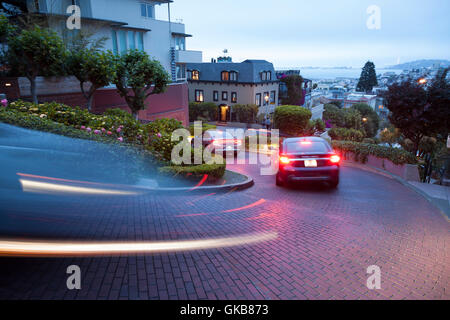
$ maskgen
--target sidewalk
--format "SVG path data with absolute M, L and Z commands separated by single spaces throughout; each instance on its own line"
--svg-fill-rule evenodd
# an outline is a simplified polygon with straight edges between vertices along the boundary
M 448 220 L 450 217 L 450 187 L 446 186 L 416 182 L 409 181 L 408 183 L 412 185 L 424 193 L 428 196 L 430 201 L 441 209 L 446 215 Z
M 450 223 L 450 187 L 431 184 L 423 183 L 412 181 L 407 181 L 402 178 L 384 170 L 367 165 L 346 161 L 344 161 L 343 165 L 354 167 L 364 170 L 383 175 L 389 178 L 394 179 L 413 190 L 425 198 L 436 207 L 437 207 L 446 220 Z

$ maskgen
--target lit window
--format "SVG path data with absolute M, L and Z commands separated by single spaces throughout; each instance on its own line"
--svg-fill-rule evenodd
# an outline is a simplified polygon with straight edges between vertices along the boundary
M 199 72 L 198 70 L 194 70 L 193 72 L 192 70 L 192 80 L 199 80 Z
M 237 94 L 236 92 L 232 92 L 231 95 L 231 102 L 233 103 L 237 103 Z
M 222 82 L 223 81 L 229 81 L 229 72 L 225 71 L 223 71 L 221 75 Z
M 195 101 L 198 102 L 203 102 L 204 100 L 204 94 L 203 90 L 195 90 Z

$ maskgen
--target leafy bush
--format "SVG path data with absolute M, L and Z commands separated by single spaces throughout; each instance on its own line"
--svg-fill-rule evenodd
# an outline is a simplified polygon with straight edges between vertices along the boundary
M 362 143 L 369 144 L 377 144 L 375 139 L 371 138 L 364 138 L 362 141 Z
M 303 135 L 309 126 L 309 121 L 312 115 L 311 111 L 305 108 L 297 106 L 280 106 L 275 109 L 274 118 L 274 122 L 275 128 L 278 128 L 282 132 L 286 134 L 294 136 L 298 136 Z
M 217 121 L 218 119 L 218 107 L 216 104 L 212 103 L 202 103 L 193 102 L 189 103 L 189 117 L 190 121 L 204 120 L 209 121 Z
M 89 131 L 93 134 L 107 135 L 131 143 L 143 144 L 147 139 L 146 132 L 140 123 L 132 118 L 133 117 L 124 111 L 106 111 L 112 114 L 97 115 L 89 113 L 86 109 L 75 108 L 55 102 L 39 104 L 35 104 L 18 100 L 10 104 L 6 109 L 38 116 L 43 119 L 47 119 L 72 127 Z
M 178 141 L 172 141 L 172 134 L 175 130 L 184 128 L 181 122 L 174 119 L 158 119 L 146 125 L 145 126 L 145 130 L 148 135 L 148 147 L 155 155 L 155 156 L 164 161 L 170 161 L 172 149 L 180 142 Z
M 379 128 L 380 122 L 379 116 L 378 115 L 373 108 L 368 105 L 364 103 L 360 103 L 352 106 L 351 109 L 358 111 L 361 115 L 362 117 L 367 119 L 367 121 L 363 122 L 363 127 L 367 137 L 371 138 L 375 136 L 376 136 L 377 133 Z
M 323 119 L 333 126 L 338 127 L 345 127 L 345 124 L 343 112 L 336 105 L 332 104 L 326 104 L 324 107 Z
M 346 141 L 332 141 L 332 145 L 335 150 L 343 153 L 352 152 L 355 156 L 355 160 L 363 163 L 367 162 L 368 156 L 371 155 L 381 158 L 389 160 L 395 164 L 399 165 L 406 164 L 416 164 L 417 160 L 413 154 L 409 152 L 402 149 L 381 146 L 377 145 L 360 143 L 356 142 Z
M 351 141 L 357 142 L 361 142 L 364 138 L 364 134 L 361 131 L 353 129 L 341 128 L 333 128 L 328 131 L 329 136 L 334 140 Z
M 245 123 L 255 123 L 257 114 L 258 112 L 258 106 L 254 105 L 238 105 L 240 104 L 232 106 L 234 114 L 236 114 L 238 122 Z

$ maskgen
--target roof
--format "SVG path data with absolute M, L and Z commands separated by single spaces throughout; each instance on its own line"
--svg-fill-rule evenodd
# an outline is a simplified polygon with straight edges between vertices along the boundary
M 234 71 L 238 73 L 238 81 L 233 83 L 247 83 L 252 84 L 257 83 L 278 82 L 273 65 L 273 64 L 265 60 L 246 60 L 240 63 L 187 63 L 187 71 L 197 70 L 200 74 L 200 82 L 221 82 L 221 73 L 224 71 Z M 269 71 L 273 74 L 270 81 L 261 81 L 261 73 Z

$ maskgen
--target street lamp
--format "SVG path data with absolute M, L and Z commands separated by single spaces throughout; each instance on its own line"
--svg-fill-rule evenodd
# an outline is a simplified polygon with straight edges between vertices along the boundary
M 265 95 L 264 99 L 266 103 L 266 112 L 268 115 L 269 111 L 269 95 Z
M 418 83 L 422 85 L 425 85 L 427 83 L 427 79 L 423 78 L 422 78 L 418 80 Z
M 363 123 L 364 122 L 367 122 L 369 120 L 366 118 L 362 118 Z

